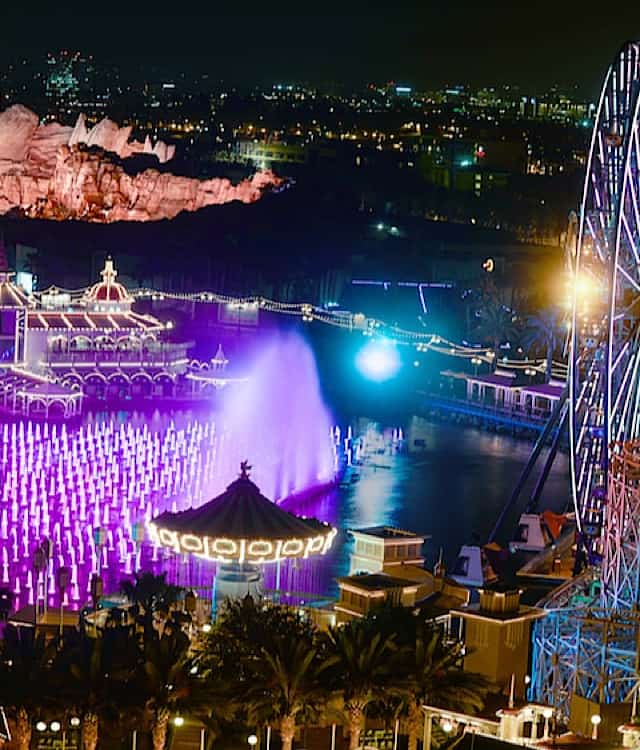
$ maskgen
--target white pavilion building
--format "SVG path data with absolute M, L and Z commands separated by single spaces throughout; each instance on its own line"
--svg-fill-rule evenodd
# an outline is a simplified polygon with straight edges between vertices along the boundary
M 18 369 L 43 376 L 69 389 L 80 390 L 86 395 L 97 397 L 175 397 L 178 379 L 189 369 L 188 350 L 191 344 L 168 342 L 166 336 L 173 324 L 164 323 L 152 316 L 136 312 L 133 307 L 135 301 L 124 285 L 117 281 L 117 273 L 112 258 L 107 258 L 100 281 L 87 289 L 79 298 L 72 298 L 71 294 L 52 288 L 37 297 L 27 295 L 14 281 L 6 266 L 6 258 L 0 259 L 0 293 L 0 368 Z

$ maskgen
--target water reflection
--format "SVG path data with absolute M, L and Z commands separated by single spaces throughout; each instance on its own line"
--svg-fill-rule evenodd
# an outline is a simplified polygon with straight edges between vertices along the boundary
M 139 542 L 133 527 L 162 510 L 205 499 L 235 475 L 237 461 L 228 465 L 212 416 L 190 413 L 144 415 L 124 413 L 88 417 L 82 427 L 63 431 L 23 422 L 3 428 L 0 469 L 0 584 L 16 592 L 18 605 L 33 603 L 36 591 L 32 557 L 35 544 L 48 535 L 56 544 L 48 585 L 52 604 L 56 598 L 55 569 L 64 564 L 72 567 L 72 587 L 66 598 L 76 606 L 86 600 L 90 575 L 100 564 L 107 590 L 117 588 L 119 581 L 137 568 L 167 570 L 171 581 L 207 590 L 212 584 L 216 566 L 192 557 L 179 557 Z M 335 577 L 347 574 L 350 546 L 345 529 L 387 524 L 431 536 L 425 550 L 428 565 L 433 564 L 443 546 L 445 562 L 451 565 L 462 543 L 485 540 L 518 479 L 532 448 L 530 443 L 468 427 L 413 418 L 404 426 L 406 452 L 398 450 L 398 425 L 378 425 L 361 421 L 354 434 L 365 436 L 360 453 L 363 463 L 354 469 L 358 480 L 321 495 L 288 504 L 291 511 L 328 521 L 341 531 L 328 557 L 307 561 L 288 561 L 280 571 L 280 587 L 297 599 L 309 599 L 336 593 Z M 567 456 L 559 455 L 547 482 L 540 509 L 564 510 L 569 496 Z M 508 542 L 522 506 L 510 512 L 498 541 Z M 100 526 L 106 530 L 105 542 L 96 546 L 94 531 Z M 275 588 L 275 569 L 265 571 L 265 586 Z M 531 477 L 529 492 L 538 477 Z
M 339 489 L 336 494 L 337 522 L 341 529 L 387 524 L 430 536 L 425 548 L 426 565 L 434 565 L 442 546 L 445 564 L 452 565 L 461 546 L 474 541 L 485 542 L 502 508 L 507 501 L 530 455 L 532 443 L 506 435 L 490 433 L 468 426 L 431 422 L 415 417 L 405 426 L 407 452 L 399 453 L 388 447 L 384 455 L 376 454 L 368 457 L 359 469 L 360 481 Z M 539 510 L 565 511 L 570 498 L 568 456 L 559 453 L 546 483 Z M 350 544 L 343 532 L 336 542 L 331 557 L 320 564 L 331 566 L 333 575 L 347 575 Z M 500 543 L 507 543 L 514 532 L 517 521 L 538 477 L 534 472 L 522 495 L 520 504 L 509 513 L 497 538 Z M 306 512 L 313 513 L 314 507 L 307 507 Z M 335 585 L 330 581 L 331 590 L 335 593 Z M 377 426 L 381 435 L 384 431 L 382 426 Z

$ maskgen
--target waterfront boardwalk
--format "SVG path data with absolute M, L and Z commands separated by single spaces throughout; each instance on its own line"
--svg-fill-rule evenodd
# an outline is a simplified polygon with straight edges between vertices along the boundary
M 549 418 L 549 414 L 527 413 L 514 408 L 501 407 L 484 403 L 423 393 L 422 406 L 424 411 L 455 415 L 474 424 L 499 426 L 503 426 L 512 430 L 521 430 L 542 432 Z

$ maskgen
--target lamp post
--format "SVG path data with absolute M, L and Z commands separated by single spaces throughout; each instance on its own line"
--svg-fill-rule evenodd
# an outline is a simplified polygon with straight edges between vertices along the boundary
M 590 720 L 592 725 L 592 734 L 591 736 L 592 740 L 597 741 L 598 739 L 598 729 L 600 724 L 602 720 L 601 715 L 597 714 L 592 715 Z
M 258 737 L 254 734 L 252 734 L 247 737 L 247 743 L 249 744 L 250 748 L 254 748 L 258 743 Z
M 106 538 L 106 534 L 105 530 L 101 527 L 95 527 L 93 534 L 94 542 L 96 553 L 96 572 L 99 574 L 102 567 L 102 548 L 105 542 Z
M 103 593 L 103 582 L 102 577 L 98 574 L 94 573 L 91 577 L 90 586 L 90 592 L 94 610 L 97 610 L 99 602 L 102 597 Z
M 431 750 L 432 740 L 432 728 L 433 716 L 430 710 L 425 709 L 425 715 L 423 731 L 423 750 Z
M 42 574 L 43 583 L 43 614 L 46 614 L 48 605 L 48 572 L 52 549 L 52 542 L 46 537 L 37 548 L 34 553 L 34 565 L 37 575 L 37 581 Z M 37 625 L 38 607 L 38 597 L 36 591 L 36 597 L 35 616 Z
M 478 357 L 472 357 L 471 359 L 471 363 L 474 367 L 474 375 L 477 376 L 478 374 L 479 367 L 480 367 L 482 363 L 482 359 Z
M 63 627 L 64 605 L 64 597 L 70 581 L 71 575 L 70 569 L 66 566 L 63 566 L 58 569 L 57 576 L 57 583 L 60 595 L 60 611 L 59 634 L 61 640 L 63 636 Z
M 43 612 L 46 612 L 46 594 L 44 590 L 46 586 L 46 577 L 47 563 L 44 552 L 40 545 L 34 552 L 33 561 L 34 568 L 36 572 L 36 586 L 35 609 L 35 624 L 37 627 L 39 608 L 39 602 L 40 596 L 39 591 L 39 587 L 41 575 L 44 573 L 43 588 Z

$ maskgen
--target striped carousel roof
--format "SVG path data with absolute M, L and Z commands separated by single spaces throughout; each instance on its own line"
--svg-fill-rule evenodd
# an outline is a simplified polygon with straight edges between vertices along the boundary
M 226 491 L 201 507 L 177 513 L 165 512 L 153 520 L 147 527 L 153 542 L 181 554 L 193 554 L 219 563 L 258 564 L 273 563 L 283 559 L 302 558 L 327 553 L 337 532 L 330 525 L 315 519 L 301 518 L 280 508 L 261 494 L 259 488 L 249 479 L 247 462 L 243 462 L 240 477 L 228 486 Z
M 244 464 L 241 476 L 229 485 L 222 494 L 199 507 L 176 513 L 166 512 L 154 519 L 154 523 L 164 528 L 200 536 L 221 537 L 232 539 L 277 539 L 314 537 L 327 529 L 326 525 L 316 519 L 304 519 L 282 509 L 269 499 L 262 495 L 257 485 L 250 480 Z

